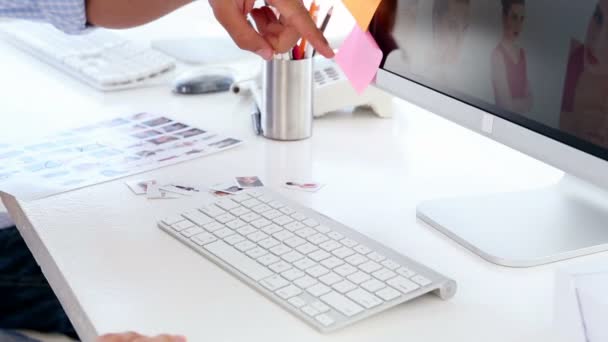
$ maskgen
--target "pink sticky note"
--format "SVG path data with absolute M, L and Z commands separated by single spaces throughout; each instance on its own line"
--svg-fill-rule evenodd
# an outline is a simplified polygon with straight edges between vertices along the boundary
M 343 43 L 334 59 L 341 68 L 357 92 L 360 94 L 366 89 L 376 76 L 379 67 L 383 56 L 382 52 L 369 32 L 363 32 L 359 26 L 356 24 L 352 31 Z

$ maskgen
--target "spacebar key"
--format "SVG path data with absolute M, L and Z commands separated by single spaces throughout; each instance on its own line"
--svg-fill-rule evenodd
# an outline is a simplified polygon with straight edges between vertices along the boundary
M 256 262 L 229 245 L 222 241 L 216 241 L 216 242 L 205 245 L 204 248 L 225 262 L 251 278 L 256 282 L 261 280 L 274 274 L 270 270 Z

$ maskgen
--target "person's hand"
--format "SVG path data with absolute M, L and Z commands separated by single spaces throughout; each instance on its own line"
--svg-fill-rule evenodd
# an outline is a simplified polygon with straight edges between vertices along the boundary
M 145 336 L 134 332 L 128 332 L 124 333 L 108 334 L 98 337 L 97 342 L 186 342 L 186 338 L 182 336 L 165 334 L 152 337 Z
M 274 53 L 284 53 L 290 50 L 302 35 L 320 54 L 328 58 L 333 57 L 333 52 L 328 43 L 309 15 L 301 0 L 268 0 L 269 5 L 275 8 L 280 15 L 280 20 L 270 7 L 253 8 L 255 0 L 209 0 L 215 16 L 228 32 L 236 44 L 242 49 L 254 52 L 267 60 L 271 59 Z M 247 14 L 251 14 L 260 32 L 256 31 L 247 20 Z

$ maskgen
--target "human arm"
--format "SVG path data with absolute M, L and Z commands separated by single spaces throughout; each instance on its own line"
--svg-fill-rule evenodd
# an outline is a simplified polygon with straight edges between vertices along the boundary
M 108 334 L 101 336 L 97 339 L 97 342 L 186 342 L 186 338 L 182 336 L 174 335 L 169 335 L 165 334 L 159 335 L 152 337 L 145 336 L 134 332 L 128 332 L 124 333 L 118 333 Z

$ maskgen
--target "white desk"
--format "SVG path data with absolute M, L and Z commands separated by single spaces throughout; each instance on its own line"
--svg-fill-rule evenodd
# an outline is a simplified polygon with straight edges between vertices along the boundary
M 229 94 L 185 98 L 171 95 L 166 87 L 142 89 L 113 94 L 101 94 L 0 42 L 1 83 L 3 128 L 11 135 L 25 137 L 34 133 L 94 121 L 120 113 L 133 113 L 145 110 L 167 113 L 193 124 L 245 138 L 248 142 L 240 148 L 149 173 L 142 177 L 175 178 L 210 184 L 239 175 L 259 175 L 272 188 L 342 222 L 458 281 L 459 289 L 455 298 L 447 302 L 429 295 L 328 336 L 319 333 L 155 227 L 157 219 L 198 203 L 200 198 L 158 201 L 133 196 L 122 179 L 22 205 L 31 224 L 20 229 L 83 339 L 91 341 L 96 334 L 127 330 L 149 333 L 170 332 L 183 334 L 195 341 L 552 341 L 553 287 L 554 270 L 571 262 L 528 269 L 510 269 L 489 264 L 415 219 L 415 206 L 419 201 L 438 197 L 524 189 L 556 182 L 561 173 L 452 124 L 408 103 L 395 100 L 395 118 L 383 121 L 365 113 L 332 115 L 316 121 L 314 138 L 296 143 L 279 143 L 256 137 L 251 133 L 248 102 Z M 316 194 L 297 193 L 280 188 L 281 181 L 307 176 L 328 185 Z M 607 258 L 607 254 L 586 257 L 585 260 Z M 27 133 L 21 128 L 36 123 Z

